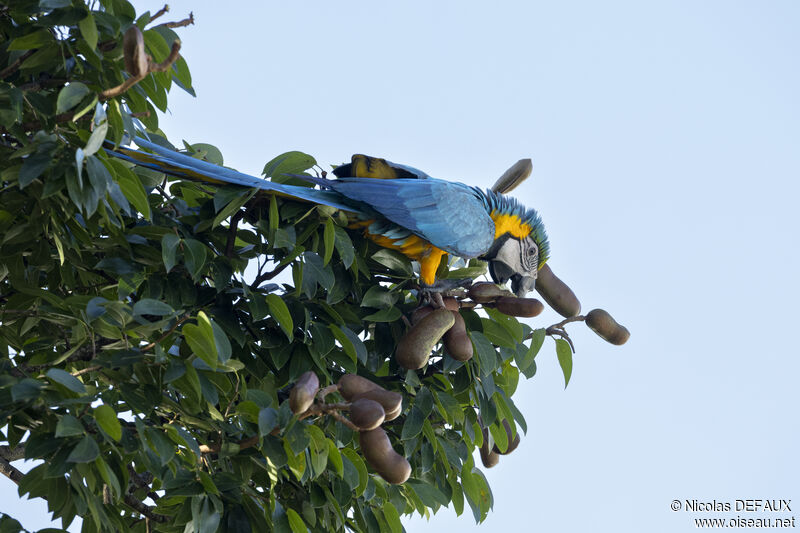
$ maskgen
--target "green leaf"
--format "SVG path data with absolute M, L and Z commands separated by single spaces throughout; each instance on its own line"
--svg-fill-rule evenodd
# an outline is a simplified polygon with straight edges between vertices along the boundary
M 11 387 L 11 391 L 12 401 L 17 402 L 32 400 L 38 398 L 43 387 L 42 383 L 32 378 L 25 378 L 20 381 Z
M 406 483 L 415 491 L 422 501 L 429 505 L 434 502 L 438 503 L 443 506 L 447 506 L 449 503 L 449 499 L 437 488 L 430 484 L 420 480 L 410 479 Z
M 116 180 L 125 196 L 133 207 L 147 219 L 149 220 L 151 216 L 151 211 L 146 192 L 139 177 L 129 169 L 120 161 L 116 159 L 111 159 L 110 163 L 114 171 Z
M 382 507 L 384 517 L 392 533 L 403 533 L 403 528 L 398 511 L 392 503 L 385 501 Z
M 184 257 L 187 270 L 189 271 L 192 277 L 196 279 L 205 265 L 207 257 L 207 247 L 201 242 L 194 239 L 183 239 L 184 249 Z
M 566 340 L 562 339 L 555 339 L 556 347 L 556 354 L 565 379 L 565 388 L 567 387 L 572 373 L 573 362 L 572 357 L 572 351 L 570 346 Z
M 544 328 L 540 328 L 533 331 L 530 346 L 521 357 L 518 350 L 515 359 L 518 368 L 528 377 L 528 370 L 534 362 L 535 358 L 539 351 L 544 341 L 546 334 Z
M 90 91 L 87 86 L 79 82 L 70 82 L 69 85 L 65 86 L 59 93 L 57 100 L 57 113 L 63 113 L 70 110 L 80 103 L 86 95 L 88 95 Z
M 122 434 L 122 430 L 120 422 L 113 408 L 108 405 L 103 404 L 94 409 L 94 414 L 95 420 L 100 428 L 112 438 L 116 441 L 120 441 Z
M 22 166 L 19 171 L 18 180 L 20 188 L 24 188 L 41 175 L 45 171 L 52 161 L 52 157 L 50 153 L 46 152 L 36 152 L 25 159 Z
M 101 125 L 95 127 L 86 145 L 83 150 L 85 156 L 89 156 L 95 154 L 102 145 L 105 140 L 109 128 L 107 120 L 100 124 Z
M 341 453 L 334 442 L 330 439 L 326 439 L 328 447 L 328 464 L 332 466 L 334 470 L 341 479 L 344 475 L 344 468 Z
M 173 314 L 174 312 L 171 306 L 161 301 L 148 298 L 143 298 L 135 303 L 133 307 L 133 312 L 135 316 L 147 315 L 166 316 Z
M 360 497 L 368 485 L 369 477 L 368 470 L 364 461 L 358 453 L 354 449 L 347 447 L 341 449 L 342 454 L 353 464 L 358 472 L 359 480 L 359 485 L 354 491 L 355 497 Z
M 380 285 L 372 285 L 367 291 L 362 298 L 360 306 L 365 307 L 373 307 L 381 309 L 392 308 L 397 300 L 399 296 L 397 292 L 392 292 L 387 288 Z
M 323 235 L 324 247 L 323 265 L 327 265 L 331 258 L 335 247 L 335 226 L 331 218 L 327 218 L 325 222 Z
M 288 508 L 286 511 L 286 515 L 288 519 L 290 527 L 293 533 L 307 533 L 307 529 L 302 519 L 298 513 L 294 509 Z
M 280 296 L 276 294 L 267 294 L 265 298 L 271 314 L 276 320 L 291 343 L 293 336 L 293 331 L 294 327 L 291 315 L 286 304 Z
M 213 369 L 217 367 L 218 355 L 213 330 L 210 321 L 203 311 L 199 311 L 197 319 L 199 325 L 189 324 L 184 325 L 182 331 L 187 342 L 193 353 L 196 355 Z
M 193 150 L 203 156 L 203 159 L 216 165 L 223 166 L 224 162 L 223 156 L 220 150 L 215 146 L 205 143 L 195 143 L 190 145 Z
M 86 463 L 94 461 L 99 455 L 99 448 L 94 439 L 87 435 L 75 446 L 65 461 L 75 463 Z
M 42 29 L 17 38 L 10 42 L 7 48 L 8 51 L 17 50 L 26 50 L 45 47 L 53 44 L 54 39 L 50 32 L 45 29 Z
M 364 317 L 363 318 L 364 321 L 380 322 L 393 322 L 397 320 L 402 316 L 402 312 L 397 307 L 391 307 L 393 308 L 383 309 L 371 314 Z
M 265 166 L 262 172 L 264 176 L 273 178 L 273 181 L 280 183 L 287 181 L 288 177 L 284 174 L 295 174 L 300 173 L 312 167 L 316 164 L 316 160 L 311 156 L 302 152 L 296 151 L 291 151 L 280 155 L 268 162 Z
M 335 236 L 334 241 L 335 247 L 341 259 L 344 266 L 349 269 L 353 262 L 355 255 L 354 247 L 350 238 L 346 231 L 342 228 L 338 226 L 335 226 Z
M 401 440 L 405 441 L 414 438 L 421 432 L 426 419 L 424 414 L 414 405 L 409 412 L 401 432 Z
M 49 379 L 65 387 L 71 391 L 80 394 L 84 394 L 86 391 L 84 384 L 76 377 L 65 371 L 57 368 L 51 368 L 45 374 Z
M 71 415 L 65 415 L 60 417 L 56 426 L 55 437 L 58 438 L 85 435 L 85 431 L 83 426 L 77 418 Z
M 477 331 L 470 331 L 469 334 L 474 344 L 476 358 L 480 367 L 481 375 L 487 375 L 496 369 L 497 365 L 497 358 L 495 349 L 491 342 L 481 333 Z
M 278 413 L 274 408 L 268 407 L 269 408 L 264 408 L 259 411 L 258 418 L 259 433 L 262 437 L 268 435 L 278 424 Z
M 180 242 L 180 238 L 176 235 L 172 233 L 165 233 L 161 241 L 162 259 L 166 272 L 169 273 L 176 263 L 176 254 L 178 245 Z
M 84 39 L 88 45 L 90 49 L 95 49 L 98 41 L 98 34 L 93 15 L 92 15 L 91 11 L 85 18 L 78 22 L 78 26 Z
M 390 249 L 386 248 L 380 250 L 371 256 L 372 259 L 392 271 L 394 271 L 407 277 L 411 277 L 413 273 L 410 261 L 407 257 L 400 253 Z

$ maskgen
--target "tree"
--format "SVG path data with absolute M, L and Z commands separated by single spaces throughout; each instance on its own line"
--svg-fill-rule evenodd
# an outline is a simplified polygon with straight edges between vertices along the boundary
M 161 22 L 166 10 L 138 15 L 126 0 L 17 0 L 0 8 L 0 293 L 0 472 L 18 484 L 20 495 L 43 498 L 65 528 L 79 515 L 85 531 L 401 531 L 400 516 L 452 505 L 459 515 L 467 506 L 480 522 L 492 506 L 492 493 L 472 454 L 479 446 L 486 467 L 513 448 L 527 425 L 512 398 L 521 374 L 530 379 L 536 372 L 535 358 L 547 335 L 557 336 L 556 351 L 568 383 L 573 359 L 565 323 L 535 330 L 515 319 L 495 286 L 477 285 L 447 301 L 460 309 L 438 313 L 462 322 L 459 345 L 438 342 L 445 328 L 424 338 L 408 320 L 421 301 L 412 263 L 399 253 L 384 249 L 347 230 L 344 214 L 332 209 L 270 196 L 256 196 L 252 190 L 173 180 L 108 156 L 103 149 L 144 131 L 154 142 L 173 147 L 158 127 L 157 110 L 166 111 L 168 90 L 175 86 L 192 93 L 191 77 L 174 30 L 194 21 Z M 358 435 L 356 395 L 336 386 L 343 376 L 355 374 L 403 398 L 401 410 L 382 424 L 394 452 L 409 462 L 411 478 L 399 483 Z M 274 180 L 320 168 L 310 155 L 289 151 L 266 164 L 264 175 Z M 394 356 L 399 342 L 426 345 L 422 370 L 404 370 Z M 485 263 L 442 263 L 440 278 L 475 278 L 486 272 Z M 223 157 L 213 145 L 184 143 L 185 151 L 220 165 Z M 0 514 L 0 531 L 23 530 L 13 516 Z M 25 475 L 12 463 L 25 457 L 39 463 Z M 283 271 L 292 281 L 274 283 Z

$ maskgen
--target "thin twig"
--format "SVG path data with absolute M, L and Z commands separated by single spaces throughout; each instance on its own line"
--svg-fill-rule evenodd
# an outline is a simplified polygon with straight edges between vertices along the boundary
M 281 266 L 276 268 L 271 271 L 258 276 L 250 286 L 252 290 L 257 289 L 262 282 L 272 279 L 289 266 L 291 265 L 291 261 Z
M 176 322 L 173 326 L 158 339 L 142 348 L 141 351 L 146 352 L 153 348 L 159 343 L 166 339 L 170 335 L 178 328 L 178 326 L 190 318 L 190 314 L 186 314 L 178 320 Z
M 176 22 L 168 22 L 160 25 L 168 28 L 172 28 L 183 27 L 194 24 L 193 12 L 190 12 L 189 17 L 180 21 Z
M 139 82 L 143 80 L 149 74 L 155 72 L 162 72 L 167 71 L 178 58 L 181 45 L 180 39 L 173 42 L 171 51 L 168 57 L 162 63 L 154 63 L 148 56 L 148 61 L 149 65 L 146 71 L 137 76 L 132 76 L 119 85 L 101 92 L 99 96 L 99 101 L 104 101 L 122 94 Z
M 163 7 L 152 16 L 150 17 L 150 21 L 148 22 L 151 22 L 155 20 L 163 15 L 168 12 L 170 8 L 168 4 L 165 4 Z
M 302 420 L 319 414 L 325 414 L 331 416 L 351 429 L 355 431 L 361 431 L 358 427 L 340 413 L 341 410 L 349 411 L 350 407 L 350 403 L 336 403 L 332 404 L 316 403 L 310 407 L 307 411 L 298 416 L 298 420 Z
M 86 367 L 86 368 L 76 371 L 72 373 L 72 376 L 78 377 L 78 376 L 98 370 L 104 368 L 100 365 L 96 365 L 94 366 Z
M 3 79 L 17 71 L 21 64 L 29 57 L 35 53 L 39 49 L 32 49 L 22 54 L 19 58 L 6 68 L 0 71 L 0 79 Z
M 240 449 L 240 450 L 249 448 L 254 446 L 258 444 L 260 440 L 260 437 L 256 435 L 243 440 L 237 443 Z M 216 444 L 206 445 L 204 444 L 199 446 L 200 452 L 204 454 L 211 453 L 218 453 L 221 449 L 221 444 Z M 277 429 L 272 432 L 277 435 Z
M 166 522 L 170 519 L 166 516 L 157 514 L 153 512 L 152 508 L 140 501 L 130 494 L 126 494 L 124 498 L 124 502 L 140 514 L 151 520 L 162 523 Z
M 245 213 L 243 210 L 238 210 L 231 218 L 228 237 L 226 243 L 225 256 L 229 258 L 233 258 L 233 253 L 237 230 L 238 223 L 243 217 Z

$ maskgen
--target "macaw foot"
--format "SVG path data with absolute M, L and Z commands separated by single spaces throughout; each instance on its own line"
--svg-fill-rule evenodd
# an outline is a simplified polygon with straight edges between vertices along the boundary
M 463 279 L 452 279 L 438 280 L 432 285 L 421 285 L 420 290 L 422 305 L 430 305 L 436 308 L 445 308 L 442 294 L 452 290 L 470 285 L 474 281 L 468 277 Z

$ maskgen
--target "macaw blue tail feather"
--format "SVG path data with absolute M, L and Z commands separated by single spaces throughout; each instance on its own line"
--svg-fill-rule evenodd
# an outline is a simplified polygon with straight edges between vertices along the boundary
M 137 145 L 153 152 L 153 153 L 121 147 L 116 150 L 105 148 L 108 154 L 163 173 L 182 178 L 218 184 L 231 184 L 255 188 L 314 203 L 321 204 L 356 213 L 362 212 L 359 208 L 342 201 L 343 196 L 333 191 L 323 191 L 305 187 L 278 183 L 258 178 L 195 158 L 157 145 L 140 137 L 133 139 Z

